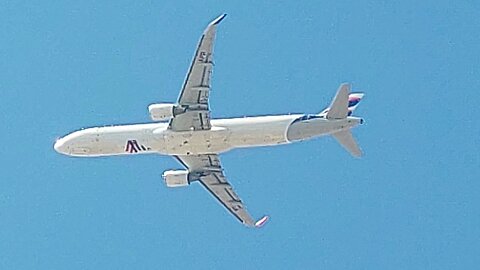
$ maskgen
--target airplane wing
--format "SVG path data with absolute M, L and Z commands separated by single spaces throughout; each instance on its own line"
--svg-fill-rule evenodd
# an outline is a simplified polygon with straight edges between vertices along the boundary
M 224 18 L 227 14 L 223 14 L 211 22 L 205 30 L 200 40 L 177 102 L 182 109 L 181 113 L 172 118 L 169 124 L 169 128 L 175 131 L 202 130 L 207 130 L 211 129 L 210 120 L 209 102 L 210 82 L 213 65 L 213 50 L 216 31 L 216 27 Z
M 246 225 L 252 227 L 260 227 L 268 220 L 268 215 L 259 220 L 260 221 L 255 222 L 247 211 L 242 201 L 234 191 L 232 187 L 228 182 L 223 172 L 218 155 L 214 154 L 203 155 L 181 156 L 175 156 L 178 161 L 188 169 L 191 176 L 199 181 L 221 204 L 241 222 Z

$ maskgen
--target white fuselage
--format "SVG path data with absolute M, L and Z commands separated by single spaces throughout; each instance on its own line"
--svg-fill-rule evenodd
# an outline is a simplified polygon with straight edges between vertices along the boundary
M 296 115 L 288 115 L 266 116 L 223 119 L 215 119 L 211 120 L 212 129 L 208 130 L 183 131 L 181 132 L 169 130 L 167 122 L 100 127 L 89 128 L 74 132 L 58 140 L 55 144 L 55 149 L 59 152 L 73 156 L 103 156 L 146 153 L 158 153 L 168 155 L 189 155 L 219 153 L 236 148 L 248 147 L 269 146 L 303 140 L 330 134 L 353 127 L 362 122 L 360 118 L 353 117 L 337 120 L 329 120 L 321 116 Z

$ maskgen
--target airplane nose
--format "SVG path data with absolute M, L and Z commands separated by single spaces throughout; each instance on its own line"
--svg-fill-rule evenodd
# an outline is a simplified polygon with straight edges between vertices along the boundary
M 54 145 L 55 152 L 56 150 L 58 153 L 65 154 L 67 149 L 66 150 L 65 141 L 64 139 L 57 139 Z

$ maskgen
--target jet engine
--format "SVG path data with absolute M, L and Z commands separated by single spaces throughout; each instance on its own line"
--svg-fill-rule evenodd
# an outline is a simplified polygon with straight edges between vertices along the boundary
M 154 121 L 162 121 L 167 120 L 173 117 L 174 115 L 175 105 L 173 104 L 167 103 L 163 103 L 161 104 L 151 104 L 148 108 L 150 115 L 151 119 Z
M 170 171 L 165 171 L 162 176 L 168 188 L 169 187 L 179 187 L 186 186 L 190 184 L 188 171 L 184 170 L 168 170 Z

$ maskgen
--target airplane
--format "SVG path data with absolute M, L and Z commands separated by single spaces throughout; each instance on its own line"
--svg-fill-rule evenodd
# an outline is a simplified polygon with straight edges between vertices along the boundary
M 168 170 L 163 173 L 162 177 L 167 187 L 175 188 L 187 186 L 194 182 L 199 182 L 234 216 L 247 227 L 260 227 L 265 224 L 269 217 L 265 216 L 256 221 L 248 213 L 243 202 L 233 189 L 226 177 L 218 155 L 236 148 L 243 148 L 280 145 L 307 140 L 331 134 L 352 156 L 360 157 L 362 153 L 349 129 L 363 123 L 363 119 L 352 115 L 364 95 L 363 93 L 350 93 L 351 84 L 345 83 L 341 84 L 329 107 L 317 114 L 299 114 L 273 115 L 219 119 L 212 119 L 209 107 L 209 98 L 213 65 L 213 51 L 217 25 L 226 17 L 225 13 L 209 23 L 200 39 L 181 91 L 176 103 L 151 104 L 148 108 L 153 123 L 96 127 L 88 128 L 73 132 L 55 141 L 54 148 L 57 152 L 70 156 L 83 157 L 147 154 L 162 154 L 174 157 L 186 169 L 180 170 Z

